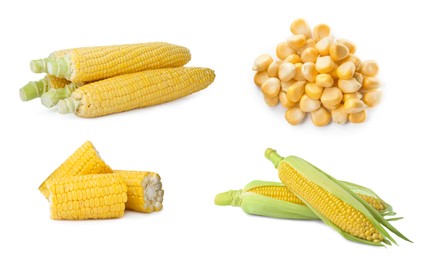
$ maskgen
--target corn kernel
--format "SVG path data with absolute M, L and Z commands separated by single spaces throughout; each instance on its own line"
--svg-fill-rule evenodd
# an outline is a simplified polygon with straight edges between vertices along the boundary
M 305 85 L 305 81 L 298 81 L 289 86 L 288 90 L 287 91 L 287 96 L 290 101 L 294 102 L 298 102 L 304 93 Z
M 291 63 L 282 63 L 279 67 L 278 72 L 278 76 L 281 81 L 288 81 L 292 79 L 295 75 L 296 72 L 295 67 L 296 66 Z
M 340 64 L 347 62 L 352 62 L 355 66 L 355 71 L 360 71 L 362 63 L 361 62 L 360 58 L 355 55 L 351 54 L 350 54 L 344 59 L 339 61 L 339 65 Z
M 338 86 L 343 93 L 352 93 L 356 92 L 361 88 L 361 84 L 354 78 L 347 80 L 339 79 L 338 82 Z
M 297 82 L 296 80 L 292 79 L 288 81 L 281 81 L 281 87 L 283 91 L 287 92 L 288 88 L 289 88 L 289 86 Z
M 259 56 L 258 56 L 254 62 L 253 69 L 255 71 L 266 71 L 269 65 L 272 63 L 273 59 L 269 54 L 263 54 Z
M 324 88 L 322 95 L 320 99 L 323 105 L 333 107 L 336 105 L 340 104 L 341 100 L 342 102 L 343 95 L 340 89 L 336 87 L 331 87 L 329 88 Z
M 278 75 L 279 66 L 280 66 L 282 62 L 280 60 L 276 60 L 272 62 L 269 66 L 267 70 L 267 74 L 271 77 L 277 77 Z
M 345 109 L 347 113 L 351 114 L 353 113 L 357 113 L 362 111 L 365 110 L 365 106 L 366 107 L 363 101 L 359 99 L 351 98 L 349 99 L 347 99 L 344 103 L 344 109 Z
M 280 80 L 277 78 L 272 77 L 268 79 L 262 84 L 261 89 L 265 97 L 269 97 L 269 98 L 273 97 L 277 97 L 279 92 L 281 88 Z
M 302 47 L 306 44 L 306 40 L 307 40 L 305 36 L 301 34 L 299 35 L 292 35 L 288 37 L 287 42 L 288 46 L 293 49 L 298 49 Z
M 264 96 L 264 99 L 267 105 L 272 107 L 273 106 L 277 106 L 279 102 L 279 98 L 278 96 L 274 97 L 270 97 Z
M 301 61 L 301 59 L 299 55 L 295 53 L 293 54 L 291 54 L 286 57 L 283 61 L 283 63 L 290 63 L 294 64 L 302 62 Z
M 349 51 L 350 54 L 354 54 L 356 52 L 357 48 L 356 44 L 349 40 L 345 39 L 337 39 L 337 43 L 341 44 L 347 47 Z
M 376 77 L 365 77 L 363 81 L 362 88 L 364 90 L 370 90 L 379 88 L 380 84 L 380 82 L 378 78 Z
M 355 64 L 352 62 L 345 62 L 343 63 L 337 67 L 336 72 L 337 77 L 340 79 L 348 80 L 352 78 L 353 78 L 356 68 Z
M 329 55 L 329 52 L 330 48 L 334 41 L 334 39 L 332 35 L 330 35 L 328 36 L 323 38 L 319 41 L 316 44 L 316 49 L 318 50 L 319 54 L 323 56 L 328 55 Z
M 314 82 L 318 73 L 316 70 L 315 65 L 315 63 L 311 62 L 305 62 L 302 66 L 301 71 L 303 76 L 306 80 L 310 82 Z
M 319 100 L 313 99 L 304 94 L 301 98 L 299 102 L 299 109 L 304 112 L 311 112 L 316 110 L 320 107 L 321 103 Z
M 296 50 L 296 52 L 299 56 L 300 55 L 308 48 L 314 48 L 315 50 L 315 44 L 316 44 L 314 40 L 312 39 L 307 39 L 307 40 L 304 46 Z
M 309 97 L 313 99 L 317 99 L 317 100 L 321 98 L 323 90 L 323 87 L 321 87 L 314 83 L 307 83 L 305 86 L 305 92 Z
M 279 101 L 283 107 L 288 108 L 294 107 L 297 103 L 293 102 L 288 99 L 287 94 L 285 91 L 280 91 L 279 96 Z
M 355 93 L 347 93 L 343 94 L 343 102 L 344 102 L 350 98 L 360 99 L 362 98 L 362 94 L 358 92 L 353 92 Z
M 295 65 L 294 63 L 295 69 L 295 74 L 293 78 L 298 81 L 305 81 L 305 79 L 302 72 L 302 68 L 303 64 L 301 63 L 296 63 Z
M 266 81 L 269 77 L 269 74 L 268 76 L 267 71 L 263 71 L 259 72 L 256 72 L 255 76 L 254 77 L 254 82 L 256 86 L 261 87 L 261 86 L 265 80 Z
M 293 34 L 298 35 L 304 35 L 306 39 L 311 38 L 311 30 L 308 24 L 304 19 L 300 18 L 293 21 L 290 26 L 290 30 Z
M 362 74 L 369 77 L 373 77 L 377 75 L 379 70 L 379 67 L 376 61 L 372 60 L 366 60 L 362 62 L 361 71 Z
M 330 74 L 318 74 L 316 77 L 315 83 L 319 86 L 321 87 L 328 88 L 333 86 L 334 85 L 334 81 Z
M 334 62 L 330 56 L 320 56 L 322 57 L 318 57 L 316 61 L 316 68 L 317 72 L 322 73 L 327 73 L 331 72 L 334 68 Z
M 347 47 L 344 45 L 340 44 L 336 43 L 338 44 L 333 44 L 331 45 L 329 50 L 329 54 L 334 61 L 339 61 L 344 59 L 349 55 L 349 51 Z
M 296 51 L 288 46 L 287 42 L 282 42 L 278 44 L 276 48 L 276 55 L 280 60 L 284 60 L 288 56 L 291 54 L 295 54 L 296 52 Z
M 285 116 L 286 120 L 292 125 L 297 125 L 303 121 L 305 117 L 305 113 L 300 110 L 301 109 L 294 107 L 296 108 L 291 108 L 286 111 Z
M 382 96 L 382 92 L 379 90 L 373 90 L 375 91 L 370 91 L 364 94 L 363 99 L 364 102 L 367 106 L 372 107 L 373 107 L 380 103 L 381 98 Z
M 310 62 L 315 62 L 319 54 L 318 53 L 317 49 L 316 49 L 312 47 L 308 47 L 302 52 L 301 56 L 301 60 L 303 63 Z
M 320 108 L 310 113 L 311 121 L 312 119 L 313 124 L 320 127 L 328 125 L 331 120 L 331 116 L 329 112 L 326 108 L 322 107 L 320 107 Z
M 348 115 L 346 111 L 345 110 L 343 105 L 339 105 L 339 107 L 331 111 L 331 113 L 332 121 L 338 124 L 344 124 L 346 123 L 348 119 Z
M 313 30 L 313 39 L 317 42 L 324 38 L 329 36 L 330 34 L 330 28 L 328 25 L 324 24 L 319 24 L 315 26 Z
M 362 110 L 362 111 L 355 113 L 350 113 L 348 116 L 349 121 L 352 123 L 361 123 L 365 121 L 367 117 L 366 110 Z

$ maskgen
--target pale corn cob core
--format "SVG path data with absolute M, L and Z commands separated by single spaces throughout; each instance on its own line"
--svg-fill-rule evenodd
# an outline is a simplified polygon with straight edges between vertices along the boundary
M 90 174 L 92 175 L 70 176 L 52 178 L 46 183 L 49 194 L 50 210 L 52 219 L 76 220 L 89 219 L 97 219 L 118 218 L 124 216 L 125 203 L 127 199 L 127 187 L 122 177 L 112 174 Z
M 251 192 L 257 194 L 269 197 L 280 200 L 297 204 L 301 205 L 305 205 L 297 196 L 286 187 L 284 186 L 260 186 L 249 189 L 247 192 Z
M 49 193 L 46 186 L 46 182 L 52 178 L 58 177 L 71 176 L 93 174 L 100 174 L 111 173 L 112 169 L 101 159 L 98 153 L 93 145 L 90 141 L 87 141 L 80 147 L 65 161 L 42 183 L 39 187 L 40 192 L 48 199 Z
M 112 172 L 122 177 L 127 185 L 127 193 L 128 199 L 126 203 L 126 209 L 142 212 L 149 213 L 162 210 L 162 206 L 164 191 L 162 190 L 162 186 L 160 176 L 156 173 L 152 172 L 136 171 L 128 171 L 116 170 Z
M 368 219 L 368 218 L 356 209 L 316 184 L 304 177 L 295 169 L 289 164 L 282 160 L 278 167 L 279 177 L 283 183 L 287 185 L 288 188 L 311 205 L 316 210 L 345 232 L 353 236 L 370 241 L 379 242 L 383 240 L 383 238 L 377 230 Z
M 276 199 L 293 203 L 301 205 L 306 205 L 298 197 L 285 186 L 260 186 L 252 188 L 247 191 L 250 192 L 269 197 Z M 355 193 L 362 199 L 372 206 L 375 210 L 380 211 L 385 209 L 385 205 L 377 199 L 373 197 L 359 193 Z
M 180 67 L 178 68 L 171 68 L 152 70 L 123 75 L 85 85 L 79 88 L 72 93 L 71 97 L 64 100 L 59 101 L 59 113 L 75 112 L 76 116 L 91 118 L 145 107 L 163 103 L 183 97 L 204 89 L 212 83 L 215 77 L 213 70 L 205 68 L 191 68 Z
M 110 46 L 91 47 L 77 48 L 69 50 L 63 57 L 48 62 L 48 73 L 54 75 L 67 78 L 73 82 L 90 82 L 108 78 L 119 75 L 160 68 L 180 67 L 188 63 L 191 58 L 190 51 L 184 47 L 172 44 L 161 42 L 149 42 L 151 43 L 130 44 Z

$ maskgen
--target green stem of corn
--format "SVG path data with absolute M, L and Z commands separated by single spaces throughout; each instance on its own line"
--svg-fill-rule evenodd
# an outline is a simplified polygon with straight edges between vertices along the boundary
M 22 101 L 28 101 L 38 97 L 40 97 L 49 90 L 48 82 L 47 82 L 46 78 L 44 78 L 38 81 L 31 81 L 21 88 L 19 90 L 20 97 Z
M 238 190 L 229 190 L 229 191 L 217 194 L 214 201 L 215 204 L 220 206 L 224 206 L 228 205 L 240 207 L 241 203 L 242 199 L 241 201 L 240 195 L 242 194 L 242 189 Z
M 280 156 L 276 151 L 276 150 L 269 148 L 267 148 L 265 152 L 265 157 L 272 162 L 275 168 L 278 168 L 279 163 L 280 163 L 282 159 L 283 161 L 283 157 Z
M 77 88 L 77 84 L 73 83 L 71 83 L 63 88 L 55 89 L 51 89 L 47 92 L 42 95 L 41 98 L 41 103 L 48 108 L 50 108 L 57 104 L 59 101 L 64 99 L 70 97 L 73 91 Z
M 69 65 L 70 63 L 67 58 L 64 57 L 60 58 L 50 59 L 47 64 L 47 73 L 54 76 L 62 78 L 69 78 L 70 72 L 70 67 Z
M 79 101 L 71 97 L 69 97 L 58 101 L 58 112 L 62 114 L 74 113 L 77 109 L 79 104 Z
M 46 58 L 42 59 L 32 60 L 30 63 L 30 68 L 32 72 L 36 73 L 40 73 L 47 72 L 47 63 L 48 63 L 50 59 L 49 58 Z

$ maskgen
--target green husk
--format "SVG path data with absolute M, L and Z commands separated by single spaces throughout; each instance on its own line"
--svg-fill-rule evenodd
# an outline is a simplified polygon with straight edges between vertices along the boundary
M 267 149 L 265 155 L 274 165 L 277 169 L 284 162 L 289 164 L 302 175 L 317 185 L 323 188 L 332 194 L 353 207 L 367 217 L 372 224 L 384 238 L 383 242 L 387 244 L 396 243 L 389 233 L 385 230 L 383 226 L 401 238 L 411 242 L 411 241 L 404 236 L 385 219 L 374 208 L 364 201 L 351 190 L 332 177 L 308 162 L 296 156 L 289 156 L 284 159 L 276 153 L 276 151 L 272 149 Z M 365 240 L 353 236 L 345 232 L 320 213 L 310 204 L 297 194 L 295 193 L 303 202 L 327 224 L 343 235 L 346 239 L 371 245 L 382 245 L 384 244 Z

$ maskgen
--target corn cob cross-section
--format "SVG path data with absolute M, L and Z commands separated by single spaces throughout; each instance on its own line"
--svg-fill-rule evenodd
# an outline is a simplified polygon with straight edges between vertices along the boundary
M 142 212 L 149 213 L 162 210 L 163 197 L 164 191 L 162 190 L 162 186 L 160 176 L 156 173 L 152 172 L 138 171 L 134 171 L 114 170 L 113 173 L 118 175 L 122 177 L 127 185 L 127 193 L 128 199 L 126 203 L 126 209 Z
M 112 77 L 119 75 L 160 68 L 178 67 L 187 64 L 191 58 L 190 51 L 184 47 L 172 44 L 161 42 L 149 42 L 151 43 L 130 44 L 110 46 L 90 47 L 70 49 L 62 56 L 49 59 L 47 63 L 47 69 L 49 74 L 68 79 L 73 82 L 91 82 Z
M 75 90 L 69 98 L 59 101 L 58 106 L 60 113 L 66 113 L 75 112 L 76 115 L 82 117 L 96 117 L 159 104 L 174 100 L 204 89 L 212 83 L 215 77 L 214 71 L 207 68 L 180 67 L 178 68 L 171 68 L 152 70 L 123 75 L 99 81 L 85 85 Z
M 59 177 L 50 179 L 46 182 L 46 186 L 49 193 L 50 210 L 52 219 L 74 220 L 91 219 L 97 219 L 118 218 L 124 216 L 125 203 L 127 199 L 127 187 L 122 177 L 114 174 L 92 174 L 88 175 Z
M 290 156 L 283 158 L 277 154 L 275 150 L 271 149 L 267 149 L 265 155 L 274 165 L 278 170 L 280 180 L 318 216 L 327 224 L 343 235 L 347 239 L 354 241 L 372 245 L 377 245 L 396 243 L 384 227 L 403 239 L 410 241 L 394 227 L 378 212 L 373 207 L 363 200 L 347 187 L 341 184 L 340 182 L 308 162 L 296 156 Z
M 216 195 L 215 200 L 215 204 L 223 206 L 230 205 L 240 207 L 247 213 L 257 215 L 277 218 L 300 219 L 321 219 L 316 215 L 292 192 L 288 189 L 286 185 L 282 183 L 256 180 L 249 183 L 241 190 L 233 190 L 222 193 Z M 340 182 L 343 183 L 374 208 L 383 216 L 390 215 L 395 215 L 390 205 L 385 202 L 371 190 L 362 186 L 346 182 Z
M 47 199 L 49 195 L 49 192 L 46 186 L 46 182 L 52 178 L 68 176 L 72 176 L 92 174 L 99 174 L 112 173 L 112 169 L 101 159 L 98 153 L 93 145 L 90 141 L 87 141 L 80 147 L 65 161 L 38 187 L 40 191 Z

